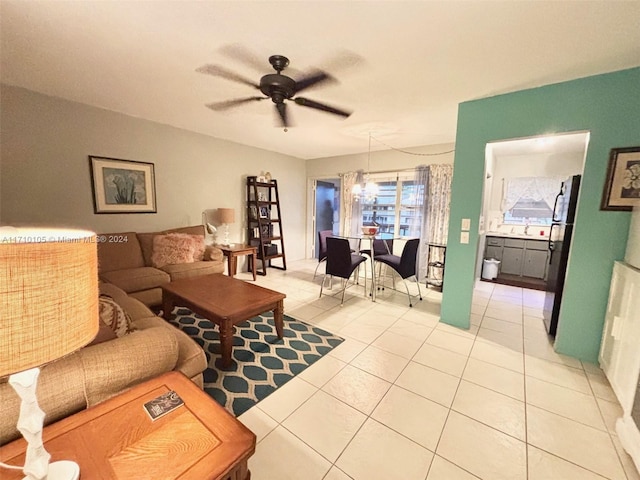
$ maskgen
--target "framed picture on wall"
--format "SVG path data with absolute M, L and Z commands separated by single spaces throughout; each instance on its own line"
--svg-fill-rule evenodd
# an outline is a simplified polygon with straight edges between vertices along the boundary
M 625 211 L 631 211 L 634 206 L 640 207 L 640 146 L 636 147 L 612 148 L 610 154 L 608 167 L 600 209 L 602 210 Z
M 93 156 L 89 156 L 93 194 L 94 210 L 95 214 L 140 213 L 156 213 L 156 201 L 154 164 L 127 160 Z

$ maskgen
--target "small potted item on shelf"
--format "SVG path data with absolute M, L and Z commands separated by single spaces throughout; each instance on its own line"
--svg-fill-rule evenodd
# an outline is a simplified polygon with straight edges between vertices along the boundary
M 271 173 L 270 172 L 266 172 L 264 176 L 265 176 L 265 179 L 266 183 L 271 183 L 272 179 Z

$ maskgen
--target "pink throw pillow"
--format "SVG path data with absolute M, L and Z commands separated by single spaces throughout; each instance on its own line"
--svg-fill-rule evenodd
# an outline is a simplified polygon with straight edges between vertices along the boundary
M 166 235 L 158 235 L 154 237 L 153 244 L 153 251 L 151 259 L 153 267 L 160 268 L 166 265 L 185 263 L 191 263 L 194 261 L 195 243 L 190 235 L 182 234 L 168 234 Z
M 194 250 L 193 261 L 203 261 L 204 259 L 205 248 L 206 248 L 204 236 L 200 235 L 188 235 L 191 237 L 194 244 Z

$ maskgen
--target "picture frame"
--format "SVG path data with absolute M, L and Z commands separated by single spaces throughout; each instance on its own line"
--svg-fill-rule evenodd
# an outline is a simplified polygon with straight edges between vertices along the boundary
M 610 152 L 609 160 L 600 209 L 610 211 L 631 211 L 634 207 L 640 207 L 640 146 L 633 147 L 612 148 Z
M 150 163 L 106 157 L 89 156 L 94 209 L 94 213 L 103 214 L 157 213 L 156 200 L 154 164 Z
M 259 211 L 260 217 L 261 218 L 270 218 L 269 211 L 268 207 L 260 207 Z

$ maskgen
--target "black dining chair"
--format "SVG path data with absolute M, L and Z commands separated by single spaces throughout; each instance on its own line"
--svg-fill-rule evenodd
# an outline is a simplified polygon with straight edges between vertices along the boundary
M 326 239 L 334 234 L 333 233 L 332 230 L 324 230 L 322 231 L 318 231 L 318 241 L 319 249 L 318 260 L 318 264 L 315 269 L 313 279 L 316 276 L 318 268 L 322 262 L 326 261 L 327 255 L 327 250 Z
M 348 281 L 353 273 L 366 259 L 364 256 L 352 253 L 349 241 L 345 238 L 327 237 L 326 240 L 327 251 L 326 260 L 326 269 L 321 285 L 320 296 L 321 298 L 327 275 L 332 277 L 335 276 L 343 279 L 343 283 L 341 305 L 343 304 L 344 300 L 345 291 L 348 285 Z M 365 283 L 364 287 L 366 293 L 366 273 L 365 276 Z
M 412 307 L 412 297 L 405 279 L 415 277 L 418 290 L 418 295 L 420 300 L 422 300 L 419 281 L 416 272 L 417 256 L 420 239 L 412 239 L 407 241 L 403 249 L 401 256 L 390 254 L 375 256 L 375 261 L 380 262 L 392 268 L 402 279 L 406 289 L 409 300 L 409 306 Z

